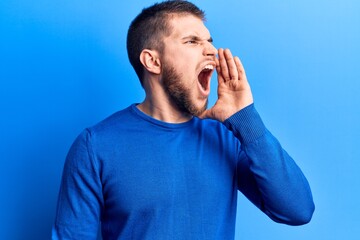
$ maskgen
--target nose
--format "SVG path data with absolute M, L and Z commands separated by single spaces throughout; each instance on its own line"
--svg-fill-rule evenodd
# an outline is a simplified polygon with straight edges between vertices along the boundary
M 204 48 L 204 56 L 213 56 L 215 57 L 217 53 L 217 50 L 211 42 L 206 42 Z

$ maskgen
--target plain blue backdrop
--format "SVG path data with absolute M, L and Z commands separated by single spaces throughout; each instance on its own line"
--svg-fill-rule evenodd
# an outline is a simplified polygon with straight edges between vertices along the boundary
M 274 223 L 239 194 L 236 239 L 277 240 L 324 239 L 328 240 L 359 239 L 360 233 L 360 123 L 360 2 L 356 0 L 316 0 L 288 1 L 284 0 L 246 1 L 214 1 L 196 0 L 196 4 L 207 12 L 207 27 L 211 32 L 216 47 L 228 47 L 242 59 L 255 97 L 255 103 L 265 123 L 302 168 L 312 187 L 316 208 L 312 221 L 307 226 L 291 227 Z M 0 167 L 0 239 L 23 239 L 34 240 L 49 239 L 54 216 L 62 169 L 65 157 L 70 145 L 83 128 L 93 125 L 112 113 L 133 103 L 143 101 L 144 94 L 133 70 L 128 62 L 125 45 L 126 32 L 130 22 L 141 9 L 155 1 L 100 1 L 88 0 L 68 1 L 22 0 L 12 1 L 2 0 L 0 4 Z M 216 101 L 216 78 L 213 78 L 211 104 Z

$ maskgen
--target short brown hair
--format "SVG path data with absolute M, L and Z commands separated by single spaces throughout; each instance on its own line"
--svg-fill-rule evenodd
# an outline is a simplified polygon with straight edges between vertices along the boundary
M 154 4 L 148 8 L 144 8 L 140 14 L 133 20 L 128 30 L 127 39 L 127 49 L 129 60 L 135 71 L 142 85 L 143 85 L 143 77 L 144 69 L 140 61 L 139 57 L 143 49 L 153 49 L 161 52 L 163 47 L 163 37 L 171 35 L 171 29 L 168 23 L 168 18 L 173 14 L 188 14 L 196 16 L 205 21 L 205 13 L 191 2 L 179 0 L 172 0 Z

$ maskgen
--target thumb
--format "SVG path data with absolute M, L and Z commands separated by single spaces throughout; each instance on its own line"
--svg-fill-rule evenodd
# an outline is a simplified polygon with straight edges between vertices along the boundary
M 212 118 L 213 114 L 212 109 L 209 109 L 205 110 L 202 114 L 198 115 L 199 118 L 202 119 L 207 119 Z

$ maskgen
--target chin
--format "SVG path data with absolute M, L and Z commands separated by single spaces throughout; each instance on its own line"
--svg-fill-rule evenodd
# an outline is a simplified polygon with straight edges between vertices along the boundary
M 192 114 L 194 116 L 198 116 L 202 114 L 207 108 L 208 104 L 208 99 L 206 99 L 205 103 L 199 106 L 192 105 L 191 109 L 188 109 L 190 114 Z

